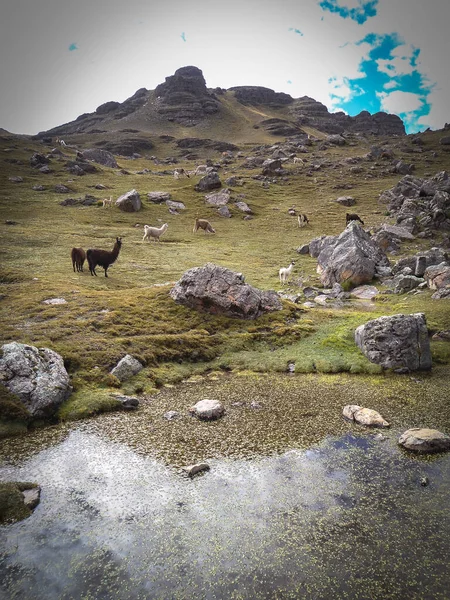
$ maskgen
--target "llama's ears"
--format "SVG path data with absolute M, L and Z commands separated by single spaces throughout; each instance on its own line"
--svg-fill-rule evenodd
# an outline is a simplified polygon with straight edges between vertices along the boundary
M 117 242 L 121 242 L 122 240 L 121 236 L 120 239 L 118 236 L 116 239 Z

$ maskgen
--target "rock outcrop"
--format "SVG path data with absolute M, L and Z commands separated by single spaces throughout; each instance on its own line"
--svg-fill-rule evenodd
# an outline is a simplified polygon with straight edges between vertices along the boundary
M 236 98 L 241 104 L 248 105 L 265 105 L 273 108 L 277 108 L 291 104 L 295 100 L 288 94 L 280 92 L 278 93 L 271 89 L 259 86 L 236 86 L 228 89 L 234 93 Z
M 450 230 L 450 220 L 449 216 L 450 206 L 450 177 L 445 170 L 428 179 L 418 178 L 411 175 L 406 175 L 393 187 L 380 194 L 379 201 L 388 205 L 391 216 L 395 217 L 398 224 L 414 234 L 421 232 L 431 237 L 434 230 Z
M 358 222 L 352 220 L 344 231 L 338 236 L 328 236 L 314 240 L 309 244 L 311 256 L 319 249 L 317 257 L 318 263 L 317 270 L 324 286 L 330 287 L 335 283 L 348 283 L 352 285 L 360 285 L 371 282 L 374 277 L 382 273 L 391 266 L 388 259 L 377 243 L 372 240 L 369 234 L 365 232 Z
M 194 126 L 207 116 L 218 112 L 219 104 L 213 95 L 208 91 L 202 71 L 193 65 L 178 69 L 173 75 L 166 78 L 164 83 L 157 86 L 155 90 L 156 106 L 156 111 L 168 120 L 176 122 L 186 126 Z
M 425 316 L 422 312 L 409 315 L 400 314 L 391 316 L 382 316 L 358 327 L 355 331 L 355 342 L 367 358 L 372 362 L 400 373 L 421 370 L 430 370 L 432 365 L 430 346 Z
M 85 160 L 92 161 L 107 167 L 114 168 L 118 168 L 117 163 L 113 155 L 108 151 L 103 149 L 97 148 L 92 149 L 87 149 L 82 151 L 82 155 Z
M 212 263 L 208 263 L 202 267 L 196 267 L 186 271 L 170 292 L 171 297 L 178 303 L 194 309 L 220 315 L 249 319 L 253 319 L 267 312 L 281 310 L 282 304 L 275 291 L 262 291 L 245 283 L 243 275 Z
M 2 346 L 2 356 L 0 360 L 0 381 L 6 386 L 8 390 L 19 398 L 33 418 L 47 418 L 54 415 L 63 401 L 67 399 L 71 393 L 72 389 L 70 385 L 69 376 L 64 366 L 62 357 L 57 353 L 47 348 L 38 348 L 24 344 L 12 342 Z

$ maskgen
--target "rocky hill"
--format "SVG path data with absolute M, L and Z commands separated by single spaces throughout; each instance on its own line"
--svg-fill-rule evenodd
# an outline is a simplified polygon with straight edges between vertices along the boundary
M 227 89 L 220 88 L 208 89 L 201 69 L 194 66 L 187 66 L 179 69 L 153 90 L 142 88 L 122 103 L 110 101 L 99 106 L 94 112 L 80 115 L 76 120 L 40 133 L 35 137 L 66 136 L 81 134 L 102 134 L 119 131 L 125 134 L 147 133 L 160 134 L 173 133 L 174 137 L 207 137 L 222 141 L 235 142 L 241 131 L 243 139 L 248 139 L 251 133 L 255 140 L 255 130 L 261 130 L 260 134 L 281 137 L 302 133 L 302 127 L 308 127 L 325 134 L 339 134 L 348 132 L 377 135 L 406 135 L 402 120 L 398 116 L 380 112 L 372 115 L 365 110 L 353 118 L 341 112 L 331 114 L 325 105 L 307 96 L 295 99 L 288 94 L 276 92 L 268 88 L 257 86 L 240 86 Z

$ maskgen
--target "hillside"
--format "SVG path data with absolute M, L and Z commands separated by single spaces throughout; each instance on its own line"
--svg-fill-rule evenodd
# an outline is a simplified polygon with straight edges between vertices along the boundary
M 121 390 L 128 393 L 151 394 L 160 386 L 210 372 L 243 371 L 286 372 L 288 363 L 296 364 L 296 373 L 379 372 L 355 347 L 352 334 L 356 326 L 382 314 L 425 312 L 431 332 L 449 329 L 448 300 L 431 301 L 431 289 L 415 294 L 392 294 L 378 283 L 381 293 L 375 302 L 309 308 L 285 299 L 283 310 L 250 323 L 198 313 L 174 304 L 168 295 L 173 283 L 189 268 L 213 262 L 243 273 L 249 283 L 259 288 L 279 290 L 278 270 L 294 259 L 296 264 L 286 295 L 298 296 L 306 286 L 320 286 L 316 259 L 296 253 L 300 246 L 321 235 L 338 235 L 345 227 L 346 207 L 334 202 L 339 196 L 350 195 L 357 201 L 353 209 L 364 219 L 366 229 L 373 231 L 383 223 L 396 223 L 378 195 L 398 183 L 403 176 L 393 168 L 398 161 L 411 166 L 416 177 L 429 177 L 450 168 L 449 147 L 440 143 L 443 132 L 426 132 L 417 136 L 381 135 L 344 130 L 339 141 L 318 128 L 320 119 L 299 125 L 291 116 L 300 99 L 280 106 L 242 103 L 233 91 L 216 92 L 217 111 L 198 119 L 197 125 L 185 126 L 154 110 L 155 92 L 145 92 L 145 102 L 119 120 L 110 115 L 121 107 L 108 108 L 95 129 L 92 115 L 32 138 L 1 133 L 1 295 L 2 343 L 13 340 L 56 350 L 63 356 L 75 389 L 60 418 L 76 418 L 107 409 L 109 393 L 121 385 L 107 374 L 124 354 L 129 353 L 143 362 L 146 368 Z M 177 167 L 191 172 L 203 163 L 214 165 L 224 186 L 231 188 L 230 218 L 223 217 L 194 187 L 201 175 L 175 179 L 173 173 Z M 116 237 L 122 237 L 123 249 L 106 277 L 72 271 L 70 252 L 72 247 L 111 249 Z M 389 255 L 391 262 L 439 244 L 446 245 L 447 230 L 435 230 L 432 237 L 417 236 Z M 111 196 L 115 199 L 134 188 L 139 192 L 143 206 L 138 213 L 121 212 L 117 207 L 103 208 L 100 201 Z M 118 148 L 125 143 L 128 153 L 114 152 L 118 168 L 79 159 L 87 148 Z M 143 224 L 158 225 L 168 222 L 168 230 L 159 243 L 143 242 Z M 184 203 L 185 208 L 173 211 L 164 203 L 154 203 L 147 194 L 158 191 L 170 193 L 172 201 Z M 449 363 L 448 341 L 432 341 L 434 364 Z M 195 217 L 209 218 L 217 234 L 192 233 Z M 284 119 L 297 130 L 286 135 L 272 135 L 273 119 Z M 280 171 L 271 175 L 262 175 L 262 161 L 277 158 L 283 162 Z M 310 225 L 300 229 L 289 210 L 308 214 Z M 234 202 L 242 199 L 253 212 L 247 219 Z M 43 301 L 63 297 L 65 304 L 49 305 Z M 56 146 L 55 137 L 64 135 L 65 146 Z

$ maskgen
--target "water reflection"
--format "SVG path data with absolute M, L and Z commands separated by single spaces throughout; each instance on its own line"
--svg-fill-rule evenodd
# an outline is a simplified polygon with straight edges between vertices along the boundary
M 0 466 L 0 479 L 38 481 L 43 489 L 41 504 L 28 520 L 0 529 L 0 543 L 4 551 L 0 565 L 0 589 L 6 598 L 42 600 L 84 598 L 129 600 L 155 598 L 388 598 L 448 598 L 450 578 L 446 568 L 450 547 L 450 518 L 447 510 L 450 457 L 442 456 L 429 463 L 417 462 L 398 450 L 393 441 L 348 435 L 307 450 L 296 450 L 252 460 L 210 460 L 211 472 L 191 480 L 151 457 L 139 455 L 124 444 L 112 442 L 85 424 L 74 429 L 66 438 L 17 465 Z M 423 475 L 430 479 L 429 487 L 419 485 Z

